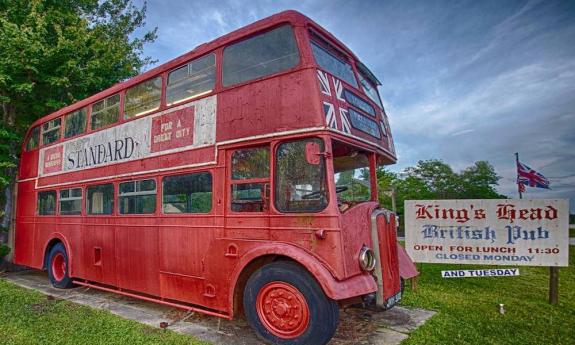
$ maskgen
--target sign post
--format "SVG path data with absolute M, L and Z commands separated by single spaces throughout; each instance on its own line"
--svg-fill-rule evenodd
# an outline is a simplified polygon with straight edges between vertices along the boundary
M 558 292 L 559 272 L 559 268 L 555 266 L 551 266 L 550 269 L 549 291 L 549 303 L 554 305 L 558 304 Z

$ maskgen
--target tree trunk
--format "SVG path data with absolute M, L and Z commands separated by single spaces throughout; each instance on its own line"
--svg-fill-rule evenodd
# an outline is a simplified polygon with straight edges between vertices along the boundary
M 5 197 L 5 201 L 3 217 L 2 221 L 0 225 L 3 229 L 9 229 L 11 224 L 12 217 L 13 201 L 14 203 L 13 197 L 14 181 L 12 180 L 9 185 L 6 186 L 4 190 Z M 5 243 L 5 241 L 0 240 L 1 243 Z
M 9 183 L 4 187 L 5 202 L 3 206 L 4 212 L 0 225 L 2 229 L 0 232 L 0 244 L 7 244 L 9 239 L 14 239 L 12 220 L 13 218 L 15 181 L 16 180 L 17 168 L 5 168 L 3 172 L 4 176 L 10 179 Z M 7 129 L 14 129 L 15 127 L 16 112 L 14 107 L 6 103 L 2 103 L 2 118 L 4 125 Z M 14 161 L 17 162 L 18 152 L 18 143 L 12 141 L 8 143 L 8 153 L 9 157 L 13 157 Z M 13 255 L 9 255 L 10 258 Z

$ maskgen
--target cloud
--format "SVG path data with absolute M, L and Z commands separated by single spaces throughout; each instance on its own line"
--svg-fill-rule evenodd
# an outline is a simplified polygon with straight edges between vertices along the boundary
M 477 160 L 489 160 L 502 177 L 500 191 L 511 196 L 516 195 L 514 153 L 520 152 L 522 161 L 551 178 L 553 190 L 528 190 L 526 195 L 536 197 L 566 197 L 571 199 L 571 209 L 575 213 L 575 179 L 572 175 L 575 170 L 575 63 L 575 2 L 527 1 L 408 1 L 402 0 L 374 1 L 253 1 L 248 4 L 238 0 L 224 0 L 216 2 L 176 1 L 167 2 L 149 0 L 148 5 L 148 27 L 158 26 L 158 41 L 146 47 L 145 53 L 163 63 L 217 37 L 272 14 L 290 8 L 298 10 L 309 16 L 349 46 L 383 82 L 381 91 L 394 135 L 399 161 L 392 169 L 400 170 L 422 159 L 439 158 L 461 170 Z

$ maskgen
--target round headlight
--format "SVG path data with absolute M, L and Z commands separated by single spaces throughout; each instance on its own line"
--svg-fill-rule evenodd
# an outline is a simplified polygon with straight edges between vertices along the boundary
M 361 268 L 366 271 L 373 271 L 376 265 L 376 258 L 374 253 L 371 249 L 366 246 L 363 246 L 359 254 L 359 263 Z

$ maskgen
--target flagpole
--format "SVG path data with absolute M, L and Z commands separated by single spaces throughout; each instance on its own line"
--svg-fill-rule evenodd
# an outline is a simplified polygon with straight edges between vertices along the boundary
M 519 199 L 522 199 L 522 194 L 520 184 L 519 185 L 518 180 L 516 180 L 519 195 Z M 519 156 L 518 152 L 515 153 L 516 161 L 516 167 L 520 166 L 519 165 Z

